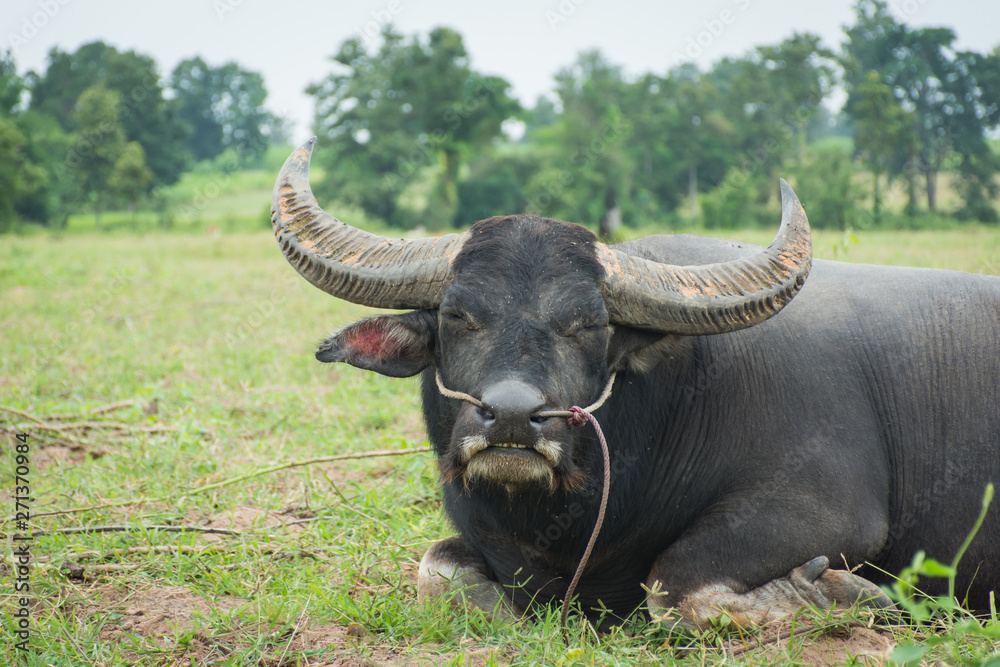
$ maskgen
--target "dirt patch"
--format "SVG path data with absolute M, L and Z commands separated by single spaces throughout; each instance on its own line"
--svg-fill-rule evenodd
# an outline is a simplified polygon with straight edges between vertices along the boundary
M 183 586 L 151 586 L 140 591 L 112 585 L 78 588 L 77 601 L 61 612 L 102 622 L 99 640 L 135 650 L 125 652 L 125 657 L 143 658 L 145 665 L 218 664 L 235 658 L 251 660 L 246 664 L 279 667 L 296 664 L 302 667 L 419 667 L 447 663 L 458 655 L 452 651 L 437 650 L 434 644 L 409 646 L 387 643 L 360 626 L 317 621 L 305 615 L 272 623 L 261 617 L 256 601 L 232 595 L 208 596 Z M 775 624 L 750 637 L 729 640 L 724 649 L 726 659 L 772 664 L 827 665 L 884 665 L 894 645 L 890 635 L 851 621 L 827 630 L 800 625 Z M 479 646 L 477 642 L 468 640 L 461 654 L 465 665 L 505 664 L 513 657 L 500 648 Z
M 41 472 L 58 465 L 79 465 L 86 461 L 100 458 L 109 452 L 106 448 L 94 445 L 87 446 L 82 443 L 59 439 L 37 439 L 32 437 L 31 441 L 32 449 L 32 464 L 34 469 Z M 3 425 L 0 440 L 7 447 L 13 449 L 17 443 L 14 429 Z M 29 427 L 25 427 L 31 437 L 36 434 Z
M 257 529 L 270 526 L 284 526 L 286 531 L 299 532 L 303 530 L 303 526 L 293 522 L 303 518 L 308 518 L 309 514 L 293 511 L 284 511 L 280 512 L 259 507 L 247 506 L 235 506 L 211 517 L 211 519 L 201 525 L 207 528 L 218 528 L 227 530 L 242 531 L 250 529 Z M 218 539 L 217 536 L 209 535 L 205 538 L 212 537 Z
M 70 443 L 58 442 L 44 445 L 33 452 L 33 463 L 38 471 L 43 472 L 54 466 L 63 465 L 78 466 L 89 460 L 96 460 L 107 454 L 109 450 L 100 446 L 87 446 Z
M 228 611 L 246 604 L 246 600 L 233 596 L 209 599 L 183 587 L 159 587 L 139 591 L 118 600 L 117 591 L 105 589 L 103 596 L 122 612 L 122 616 L 117 625 L 108 627 L 101 633 L 101 638 L 108 641 L 120 640 L 125 632 L 148 638 L 165 648 L 161 643 L 178 634 L 194 631 L 197 619 L 199 624 L 212 616 L 213 612 Z
M 852 622 L 821 631 L 814 627 L 792 626 L 786 623 L 777 623 L 764 628 L 758 636 L 728 642 L 726 653 L 737 658 L 746 656 L 776 664 L 780 663 L 825 666 L 852 664 L 871 666 L 885 664 L 895 645 L 890 633 L 867 627 L 859 623 Z
M 256 614 L 254 603 L 236 596 L 205 597 L 184 587 L 152 587 L 126 596 L 113 589 L 101 589 L 102 611 L 118 615 L 117 622 L 107 622 L 100 634 L 101 640 L 127 646 L 135 646 L 144 652 L 159 651 L 165 664 L 211 664 L 251 645 L 266 646 L 260 665 L 282 665 L 281 656 L 290 652 L 307 651 L 328 648 L 337 636 L 346 637 L 346 630 L 334 627 L 316 628 L 304 633 L 300 628 L 301 621 L 290 628 L 284 623 L 277 627 L 246 620 Z M 329 664 L 324 661 L 306 664 L 316 665 Z M 245 609 L 251 613 L 245 614 L 237 613 Z
M 90 588 L 86 603 L 74 610 L 76 614 L 106 619 L 100 634 L 100 641 L 136 647 L 135 658 L 156 656 L 157 664 L 215 664 L 254 646 L 262 649 L 253 664 L 278 667 L 292 664 L 311 667 L 368 667 L 382 665 L 401 667 L 420 667 L 446 662 L 455 655 L 383 644 L 360 627 L 315 622 L 304 615 L 289 623 L 273 625 L 251 620 L 257 613 L 255 602 L 236 596 L 208 597 L 180 586 L 155 587 L 129 592 L 113 586 Z M 497 649 L 473 649 L 464 652 L 466 665 L 485 665 L 495 661 Z

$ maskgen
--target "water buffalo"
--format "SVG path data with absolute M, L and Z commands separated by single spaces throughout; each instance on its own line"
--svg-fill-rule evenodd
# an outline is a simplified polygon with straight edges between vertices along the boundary
M 864 599 L 877 606 L 889 603 L 874 585 L 908 564 L 917 549 L 946 562 L 954 556 L 977 514 L 986 482 L 1000 480 L 1000 278 L 951 272 L 813 261 L 805 211 L 783 182 L 781 230 L 768 248 L 687 236 L 652 236 L 607 247 L 584 227 L 524 214 L 489 218 L 460 234 L 417 240 L 379 238 L 335 220 L 318 206 L 308 186 L 311 141 L 291 155 L 277 179 L 271 217 L 277 240 L 289 262 L 312 284 L 342 300 L 411 312 L 372 316 L 342 328 L 321 345 L 315 356 L 398 378 L 423 373 L 423 409 L 430 440 L 437 451 L 446 511 L 459 535 L 431 546 L 421 562 L 418 589 L 421 596 L 465 594 L 467 602 L 500 614 L 518 614 L 563 597 L 595 523 L 602 484 L 602 458 L 593 433 L 545 412 L 593 402 L 616 372 L 612 396 L 596 413 L 610 444 L 611 478 L 606 520 L 576 592 L 587 616 L 616 619 L 644 608 L 654 617 L 700 627 L 722 612 L 741 623 L 762 623 L 814 603 L 823 608 Z M 1000 587 L 1000 512 L 993 512 L 964 557 L 956 585 L 960 596 L 974 608 L 985 609 L 989 591 Z M 481 405 L 442 396 L 435 375 L 444 387 L 476 397 Z

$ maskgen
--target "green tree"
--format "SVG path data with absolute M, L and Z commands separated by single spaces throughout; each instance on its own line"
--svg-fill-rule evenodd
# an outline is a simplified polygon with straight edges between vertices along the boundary
M 692 220 L 699 217 L 698 190 L 704 188 L 708 179 L 714 184 L 725 171 L 726 155 L 736 138 L 736 130 L 721 109 L 721 96 L 713 84 L 705 79 L 696 70 L 683 68 L 671 72 L 672 88 L 675 99 L 674 112 L 667 120 L 672 121 L 669 132 L 675 153 L 681 158 L 687 172 L 689 214 Z
M 115 162 L 108 177 L 107 186 L 109 191 L 124 198 L 127 202 L 134 227 L 136 204 L 138 198 L 143 194 L 153 178 L 153 174 L 146 164 L 144 151 L 138 142 L 129 142 L 125 146 L 121 154 Z
M 905 26 L 897 22 L 888 10 L 887 4 L 881 0 L 858 0 L 854 6 L 855 16 L 854 24 L 844 28 L 847 39 L 843 46 L 840 60 L 843 71 L 843 82 L 849 95 L 845 105 L 846 112 L 853 117 L 858 98 L 854 91 L 859 91 L 868 79 L 869 72 L 876 71 L 884 76 L 890 74 L 882 70 L 894 68 L 897 62 L 895 52 L 901 47 L 905 37 Z
M 116 91 L 109 90 L 102 85 L 97 85 L 86 90 L 81 94 L 74 113 L 74 121 L 77 129 L 72 135 L 70 151 L 66 163 L 69 169 L 77 174 L 83 193 L 94 204 L 96 224 L 100 228 L 100 218 L 108 188 L 108 180 L 125 149 L 126 137 L 121 123 L 120 96 Z
M 829 93 L 835 80 L 835 63 L 832 52 L 825 48 L 815 34 L 796 34 L 774 46 L 761 46 L 742 58 L 724 58 L 705 74 L 704 79 L 716 87 L 721 98 L 719 103 L 720 113 L 733 126 L 734 136 L 729 145 L 735 167 L 746 173 L 759 172 L 771 179 L 776 177 L 780 168 L 789 160 L 802 161 L 807 138 L 807 127 L 822 111 L 822 103 Z
M 523 212 L 527 206 L 526 186 L 537 169 L 537 154 L 531 145 L 521 144 L 515 146 L 505 145 L 480 153 L 470 161 L 467 175 L 458 182 L 458 196 L 459 202 L 454 221 L 457 226 L 463 226 L 491 216 Z
M 853 179 L 854 171 L 852 150 L 849 143 L 831 143 L 822 145 L 813 144 L 807 149 L 805 157 L 795 174 L 794 184 L 796 192 L 808 214 L 811 227 L 818 229 L 832 229 L 848 231 L 859 226 L 858 217 L 858 208 L 861 196 Z
M 460 36 L 453 31 L 442 27 L 431 31 L 426 41 L 414 36 L 408 40 L 387 26 L 378 54 L 369 54 L 359 38 L 346 41 L 335 56 L 336 71 L 321 82 L 310 87 L 308 92 L 317 98 L 316 133 L 336 139 L 324 154 L 328 178 L 316 188 L 322 195 L 340 197 L 393 224 L 411 224 L 399 204 L 404 191 L 429 173 L 434 174 L 432 192 L 425 196 L 425 224 L 452 220 L 458 203 L 457 180 L 461 165 L 500 135 L 503 121 L 521 111 L 518 105 L 508 94 L 508 82 L 473 71 Z
M 887 173 L 893 156 L 900 144 L 905 142 L 911 124 L 906 113 L 897 102 L 891 89 L 881 81 L 878 72 L 870 71 L 866 80 L 857 90 L 854 112 L 856 118 L 855 141 L 856 148 L 871 170 L 873 178 L 873 193 L 872 218 L 875 225 L 879 225 L 882 220 L 882 200 L 880 182 L 883 175 Z
M 962 106 L 958 119 L 958 134 L 955 138 L 955 148 L 961 159 L 957 167 L 958 179 L 957 188 L 964 204 L 957 213 L 959 217 L 987 222 L 999 222 L 1000 218 L 993 203 L 1000 194 L 996 176 L 1000 168 L 1000 158 L 987 143 L 986 132 L 1000 126 L 1000 46 L 988 55 L 959 51 L 955 56 L 955 67 L 960 74 L 949 78 L 945 85 Z
M 78 101 L 85 90 L 102 83 L 107 90 L 118 92 L 119 101 L 119 121 L 127 140 L 141 143 L 146 154 L 148 164 L 154 174 L 154 184 L 167 185 L 175 182 L 188 164 L 189 155 L 183 143 L 186 132 L 172 105 L 167 103 L 156 64 L 152 58 L 132 51 L 120 52 L 114 47 L 99 41 L 83 45 L 72 54 L 53 47 L 48 56 L 48 66 L 44 74 L 32 74 L 28 81 L 31 94 L 30 109 L 54 115 L 66 133 L 77 130 L 76 111 Z
M 785 124 L 794 127 L 799 159 L 803 159 L 807 140 L 806 129 L 822 108 L 822 102 L 829 94 L 835 81 L 836 58 L 833 52 L 822 46 L 820 37 L 807 33 L 793 33 L 792 37 L 774 46 L 757 47 L 756 54 L 770 84 L 772 98 L 776 101 L 777 113 Z
M 174 92 L 178 116 L 190 129 L 184 143 L 197 161 L 214 158 L 224 150 L 222 122 L 216 117 L 215 106 L 216 102 L 221 103 L 216 85 L 214 70 L 200 56 L 183 61 L 177 65 L 171 76 L 170 87 Z
M 16 200 L 17 213 L 24 219 L 61 227 L 65 226 L 68 216 L 79 201 L 79 188 L 75 173 L 67 169 L 66 162 L 70 147 L 70 138 L 50 115 L 34 111 L 23 111 L 13 118 L 24 137 L 20 155 L 38 169 L 39 187 L 21 193 Z
M 31 194 L 41 186 L 44 176 L 37 166 L 30 162 L 24 154 L 25 137 L 13 120 L 0 116 L 0 232 L 9 230 L 13 225 L 15 217 L 15 206 L 19 197 Z
M 210 67 L 200 56 L 181 62 L 172 73 L 170 83 L 179 117 L 190 129 L 185 145 L 197 160 L 214 158 L 227 149 L 233 149 L 246 162 L 255 162 L 262 156 L 279 124 L 278 118 L 263 108 L 267 94 L 261 75 L 243 68 L 233 61 L 218 67 Z
M 663 224 L 666 211 L 672 211 L 678 204 L 684 192 L 684 180 L 687 175 L 686 166 L 676 150 L 679 146 L 675 145 L 676 131 L 683 123 L 677 106 L 676 85 L 678 77 L 672 74 L 665 77 L 647 73 L 630 88 L 625 108 L 630 122 L 630 139 L 626 147 L 633 164 L 630 220 Z M 709 174 L 703 159 L 700 173 L 703 179 Z M 689 126 L 691 117 L 686 120 Z
M 535 133 L 540 142 L 543 166 L 528 183 L 529 211 L 551 216 L 599 224 L 601 232 L 606 235 L 618 225 L 630 195 L 633 160 L 626 152 L 631 125 L 622 110 L 628 88 L 620 68 L 611 64 L 597 50 L 581 54 L 573 65 L 556 74 L 556 90 L 563 110 L 556 123 Z
M 852 118 L 858 118 L 869 71 L 876 71 L 903 110 L 912 114 L 908 137 L 900 137 L 902 150 L 895 151 L 897 158 L 888 168 L 894 173 L 907 175 L 911 198 L 910 211 L 914 213 L 916 192 L 914 177 L 922 174 L 929 211 L 937 208 L 937 177 L 944 165 L 957 155 L 966 203 L 965 212 L 979 216 L 993 217 L 989 194 L 998 165 L 985 140 L 986 132 L 999 124 L 996 62 L 991 57 L 955 50 L 955 33 L 949 28 L 911 28 L 895 21 L 883 0 L 861 0 L 855 5 L 856 23 L 848 28 L 842 59 L 849 96 L 845 109 Z
M 23 80 L 17 73 L 16 65 L 13 56 L 10 52 L 0 52 L 0 116 L 10 116 L 20 101 L 25 85 Z

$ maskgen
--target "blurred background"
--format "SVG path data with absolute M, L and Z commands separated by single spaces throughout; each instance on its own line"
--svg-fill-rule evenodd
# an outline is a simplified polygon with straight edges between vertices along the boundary
M 612 239 L 685 231 L 767 244 L 779 224 L 778 177 L 792 183 L 810 215 L 815 257 L 999 274 L 1000 4 L 975 0 L 711 0 L 699 3 L 605 0 L 265 2 L 250 0 L 184 0 L 124 3 L 107 0 L 3 0 L 0 10 L 0 454 L 0 486 L 14 490 L 16 433 L 29 434 L 33 565 L 32 665 L 210 664 L 265 665 L 398 664 L 401 652 L 429 664 L 663 664 L 667 655 L 706 665 L 729 659 L 721 649 L 699 654 L 652 627 L 591 640 L 568 653 L 557 622 L 496 627 L 438 601 L 420 605 L 414 592 L 417 564 L 428 545 L 455 532 L 440 510 L 437 464 L 427 450 L 417 379 L 387 378 L 312 357 L 326 333 L 374 311 L 331 298 L 300 279 L 275 246 L 268 217 L 276 172 L 292 149 L 317 134 L 311 179 L 321 204 L 343 221 L 386 235 L 436 234 L 498 214 L 528 212 L 582 223 Z M 985 639 L 960 643 L 963 657 L 996 651 Z M 22 663 L 13 641 L 0 645 L 0 664 Z M 13 586 L 0 586 L 0 607 L 19 605 Z M 9 503 L 0 538 L 17 529 Z M 941 643 L 933 659 L 956 661 Z
M 185 0 L 168 5 L 76 0 L 6 1 L 0 26 L 0 231 L 154 229 L 230 231 L 268 228 L 269 188 L 288 150 L 313 134 L 319 135 L 312 182 L 322 203 L 344 220 L 368 228 L 435 232 L 501 213 L 529 212 L 588 224 L 606 234 L 775 225 L 778 176 L 794 184 L 816 228 L 839 230 L 939 228 L 966 222 L 996 224 L 998 217 L 1000 58 L 995 33 L 1000 7 L 970 0 L 842 0 L 815 5 L 784 0 L 724 0 L 702 4 L 565 0 L 487 4 L 401 0 L 345 3 L 298 2 L 279 7 L 241 0 Z

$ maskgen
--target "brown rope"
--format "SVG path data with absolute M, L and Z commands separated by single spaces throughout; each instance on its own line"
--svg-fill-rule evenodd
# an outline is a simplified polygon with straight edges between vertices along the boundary
M 482 408 L 486 407 L 481 401 L 470 395 L 465 393 L 451 390 L 445 387 L 442 380 L 439 369 L 436 370 L 435 379 L 440 393 L 445 397 L 457 400 L 462 400 L 468 402 L 477 407 Z
M 565 629 L 570 604 L 577 585 L 591 554 L 604 520 L 609 496 L 610 478 L 610 469 L 609 452 L 605 437 L 595 417 L 587 410 L 574 406 L 570 411 L 573 415 L 569 423 L 573 424 L 573 418 L 577 418 L 585 422 L 589 421 L 597 435 L 602 449 L 603 463 L 603 476 L 602 495 L 597 519 L 586 548 L 564 598 L 561 616 L 561 626 Z M 607 394 L 610 395 L 610 381 Z M 614 374 L 611 379 L 613 382 Z
M 566 417 L 570 427 L 578 427 L 589 422 L 595 430 L 602 450 L 603 462 L 603 474 L 602 495 L 597 518 L 587 545 L 565 595 L 561 615 L 561 625 L 565 631 L 569 608 L 573 595 L 592 552 L 604 520 L 609 496 L 610 478 L 610 460 L 608 447 L 604 434 L 592 412 L 601 407 L 611 395 L 616 374 L 612 373 L 601 395 L 596 402 L 585 408 L 574 406 L 567 410 L 553 410 L 534 413 L 538 417 Z M 480 408 L 487 408 L 480 400 L 466 393 L 451 390 L 444 386 L 439 370 L 436 370 L 435 379 L 440 393 L 445 397 L 468 402 Z
M 542 417 L 564 417 L 568 419 L 571 427 L 579 427 L 588 422 L 587 417 L 580 413 L 590 414 L 602 406 L 611 395 L 616 374 L 612 373 L 602 393 L 596 402 L 585 408 L 581 408 L 574 406 L 567 410 L 555 410 L 538 412 L 535 416 Z M 601 433 L 594 420 L 595 430 Z

